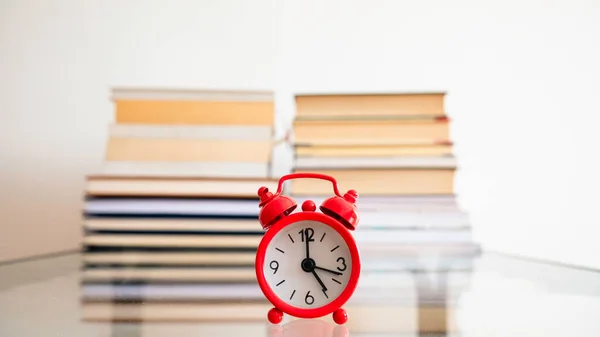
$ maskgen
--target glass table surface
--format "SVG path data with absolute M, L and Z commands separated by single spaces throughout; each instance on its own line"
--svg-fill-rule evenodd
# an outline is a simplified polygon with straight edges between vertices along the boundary
M 199 336 L 434 336 L 600 336 L 600 273 L 592 271 L 524 260 L 497 254 L 485 253 L 453 268 L 417 268 L 419 256 L 400 262 L 406 265 L 391 278 L 376 274 L 369 276 L 369 282 L 378 286 L 365 291 L 357 289 L 356 296 L 368 304 L 349 308 L 349 321 L 343 325 L 337 325 L 330 319 L 294 319 L 286 317 L 280 325 L 273 325 L 268 322 L 264 311 L 264 319 L 240 320 L 223 317 L 216 319 L 204 319 L 166 304 L 164 309 L 170 320 L 160 321 L 135 322 L 124 320 L 86 320 L 81 298 L 81 254 L 72 254 L 0 266 L 0 336 L 122 337 Z M 130 304 L 130 310 L 144 311 L 147 304 L 143 301 Z M 240 299 L 239 305 L 249 304 L 249 311 L 254 306 Z

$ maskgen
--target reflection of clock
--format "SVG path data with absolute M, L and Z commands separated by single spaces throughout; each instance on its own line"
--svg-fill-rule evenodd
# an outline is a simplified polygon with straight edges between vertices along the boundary
M 316 318 L 332 313 L 335 323 L 342 324 L 347 321 L 347 314 L 342 307 L 352 295 L 357 285 L 361 267 L 359 250 L 351 233 L 359 222 L 355 203 L 358 195 L 353 189 L 341 197 L 335 179 L 326 175 L 311 173 L 297 173 L 283 176 L 280 180 L 277 192 L 273 194 L 264 186 L 259 191 L 261 211 L 258 218 L 266 232 L 258 247 L 256 259 L 256 274 L 260 288 L 275 308 L 271 309 L 268 315 L 269 321 L 275 324 L 281 322 L 283 313 L 302 318 Z M 319 208 L 322 213 L 316 211 L 316 205 L 311 201 L 304 201 L 301 212 L 292 213 L 297 206 L 291 198 L 281 195 L 283 181 L 294 178 L 315 178 L 328 180 L 333 183 L 335 195 L 324 201 Z
M 319 319 L 295 319 L 283 325 L 273 325 L 269 326 L 267 336 L 270 337 L 296 337 L 300 336 L 321 337 L 348 337 L 349 333 L 347 327 L 343 325 L 335 325 Z

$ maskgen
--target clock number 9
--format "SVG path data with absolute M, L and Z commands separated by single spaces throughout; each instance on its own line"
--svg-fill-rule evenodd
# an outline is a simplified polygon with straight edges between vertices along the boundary
M 279 267 L 279 263 L 275 260 L 274 260 L 272 261 L 271 261 L 269 265 L 272 270 L 274 270 L 273 274 L 275 274 L 277 271 Z
M 314 302 L 314 298 L 311 294 L 310 296 L 310 291 L 308 291 L 305 297 L 305 303 L 309 305 L 312 305 Z
M 345 271 L 347 267 L 345 263 L 345 259 L 343 257 L 339 257 L 336 261 L 336 262 L 340 262 L 340 259 L 343 267 L 343 269 L 338 266 L 337 269 L 340 271 Z

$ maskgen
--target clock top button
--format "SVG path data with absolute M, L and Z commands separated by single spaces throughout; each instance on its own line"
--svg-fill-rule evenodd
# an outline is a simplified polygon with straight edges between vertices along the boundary
M 302 206 L 302 210 L 304 211 L 313 212 L 316 210 L 316 206 L 314 202 L 310 200 L 307 200 L 303 202 Z

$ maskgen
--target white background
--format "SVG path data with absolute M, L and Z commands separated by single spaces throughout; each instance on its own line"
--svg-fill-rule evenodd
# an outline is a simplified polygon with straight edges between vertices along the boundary
M 278 127 L 288 127 L 292 118 L 294 92 L 438 90 L 448 91 L 446 110 L 453 120 L 452 133 L 460 166 L 455 185 L 462 206 L 471 214 L 475 238 L 487 249 L 585 266 L 600 268 L 600 221 L 597 215 L 600 185 L 600 137 L 598 131 L 600 69 L 600 6 L 597 1 L 451 1 L 263 1 L 56 1 L 0 0 L 0 260 L 76 248 L 81 237 L 80 210 L 84 175 L 94 171 L 102 161 L 108 123 L 113 119 L 109 95 L 111 85 L 214 88 L 269 89 L 277 91 Z M 289 153 L 278 149 L 278 173 L 289 168 Z

